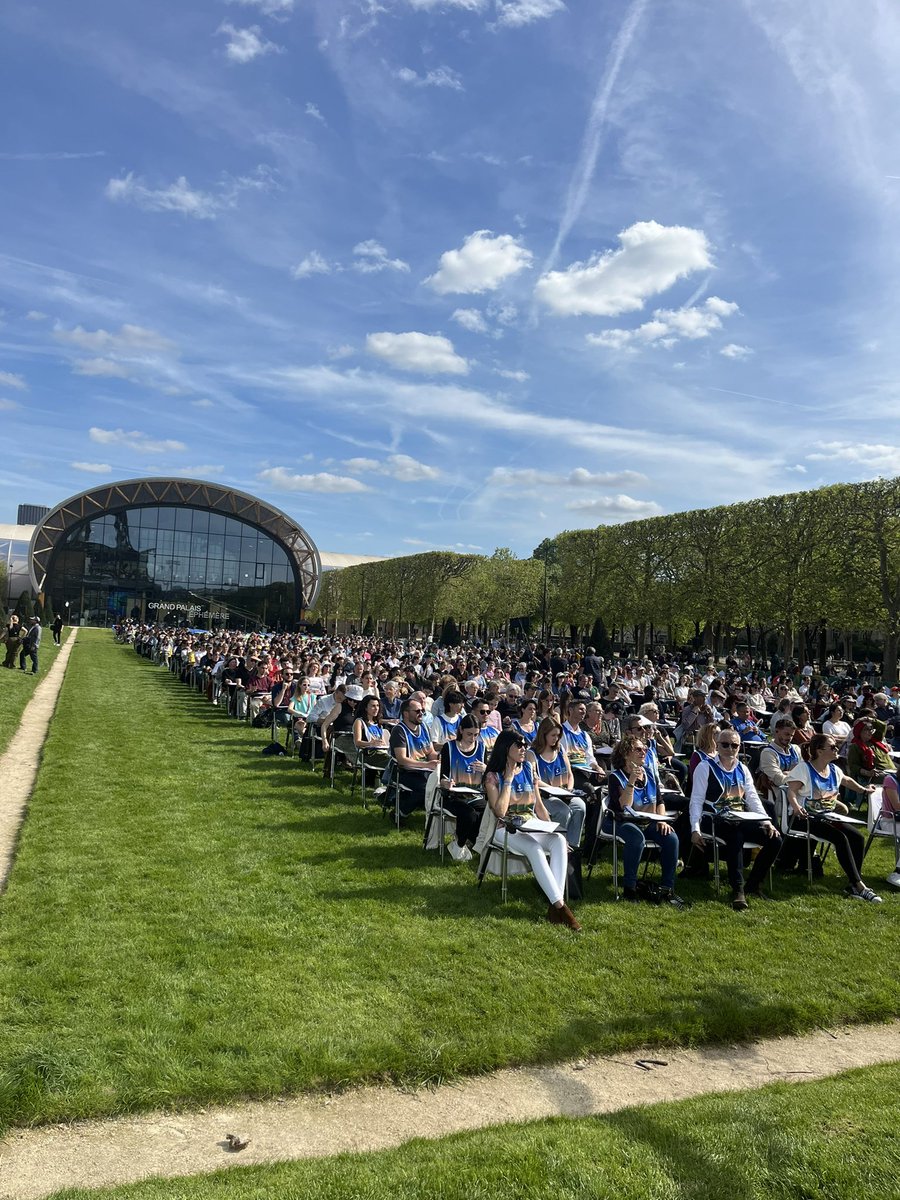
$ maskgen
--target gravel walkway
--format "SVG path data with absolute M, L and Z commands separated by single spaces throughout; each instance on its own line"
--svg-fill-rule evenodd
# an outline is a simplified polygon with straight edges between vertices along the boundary
M 47 732 L 78 630 L 73 628 L 44 679 L 38 684 L 24 711 L 18 728 L 0 762 L 0 778 L 2 785 L 0 792 L 0 893 L 4 889 L 13 861 L 19 832 L 36 777 Z
M 0 1197 L 4 1200 L 36 1200 L 62 1188 L 123 1184 L 156 1176 L 173 1177 L 212 1172 L 229 1166 L 278 1162 L 391 1147 L 415 1137 L 433 1138 L 495 1124 L 562 1115 L 576 1117 L 606 1113 L 631 1105 L 685 1098 L 705 1093 L 758 1087 L 772 1082 L 813 1080 L 848 1069 L 900 1059 L 900 1022 L 732 1046 L 689 1050 L 650 1050 L 547 1067 L 508 1070 L 415 1093 L 386 1088 L 364 1088 L 333 1096 L 304 1096 L 175 1114 L 155 1114 L 13 1131 L 0 1145 Z M 251 1141 L 240 1153 L 229 1150 L 224 1139 L 230 1132 Z

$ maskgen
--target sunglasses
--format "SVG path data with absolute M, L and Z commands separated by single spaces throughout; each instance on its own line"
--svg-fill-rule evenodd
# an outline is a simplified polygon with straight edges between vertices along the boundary
M 739 748 L 741 743 L 738 741 L 721 741 L 719 744 L 720 748 Z

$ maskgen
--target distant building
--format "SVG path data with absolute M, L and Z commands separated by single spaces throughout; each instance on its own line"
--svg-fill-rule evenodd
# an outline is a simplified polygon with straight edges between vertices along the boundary
M 19 504 L 17 512 L 17 524 L 21 526 L 36 525 L 50 512 L 49 506 L 29 504 Z
M 37 522 L 0 527 L 0 562 L 8 566 L 7 602 L 15 603 L 25 589 L 50 598 L 54 609 L 72 623 L 107 624 L 125 616 L 190 625 L 258 625 L 292 629 L 315 602 L 323 568 L 371 560 L 325 555 L 325 563 L 307 533 L 283 512 L 250 495 L 220 485 L 183 479 L 136 479 L 90 489 L 52 508 L 20 505 L 19 514 L 30 510 L 43 514 Z

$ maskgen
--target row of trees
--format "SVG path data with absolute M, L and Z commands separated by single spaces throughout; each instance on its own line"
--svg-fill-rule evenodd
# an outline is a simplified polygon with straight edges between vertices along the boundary
M 564 532 L 540 544 L 530 559 L 521 560 L 501 548 L 490 557 L 434 552 L 353 567 L 325 575 L 316 613 L 323 622 L 383 620 L 394 633 L 413 625 L 429 633 L 448 618 L 471 628 L 499 630 L 515 618 L 530 617 L 548 626 L 564 625 L 575 635 L 593 630 L 599 618 L 613 634 L 642 654 L 660 632 L 669 646 L 700 638 L 716 653 L 738 641 L 760 649 L 776 634 L 785 658 L 795 653 L 822 658 L 828 631 L 842 631 L 846 642 L 863 631 L 877 631 L 884 639 L 884 676 L 896 679 L 900 624 L 900 479 L 830 487 L 592 529 Z

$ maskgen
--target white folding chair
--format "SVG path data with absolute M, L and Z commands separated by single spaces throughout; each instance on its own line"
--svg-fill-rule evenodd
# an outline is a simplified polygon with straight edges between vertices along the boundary
M 868 835 L 864 852 L 864 858 L 868 853 L 873 841 L 878 838 L 885 839 L 890 839 L 894 842 L 895 862 L 900 861 L 900 811 L 883 811 L 884 790 L 879 787 L 868 797 L 867 827 Z
M 499 823 L 490 806 L 486 805 L 479 829 L 476 850 L 480 850 L 480 857 L 477 872 L 477 886 L 481 888 L 485 875 L 489 873 L 499 877 L 501 881 L 501 902 L 506 903 L 508 892 L 508 876 L 513 875 L 526 875 L 531 873 L 531 867 L 528 859 L 514 848 L 515 833 L 511 834 L 508 826 L 504 822 L 502 839 L 499 846 L 495 842 L 495 834 Z M 568 900 L 568 882 L 565 891 L 565 899 Z M 509 845 L 512 837 L 514 845 Z

